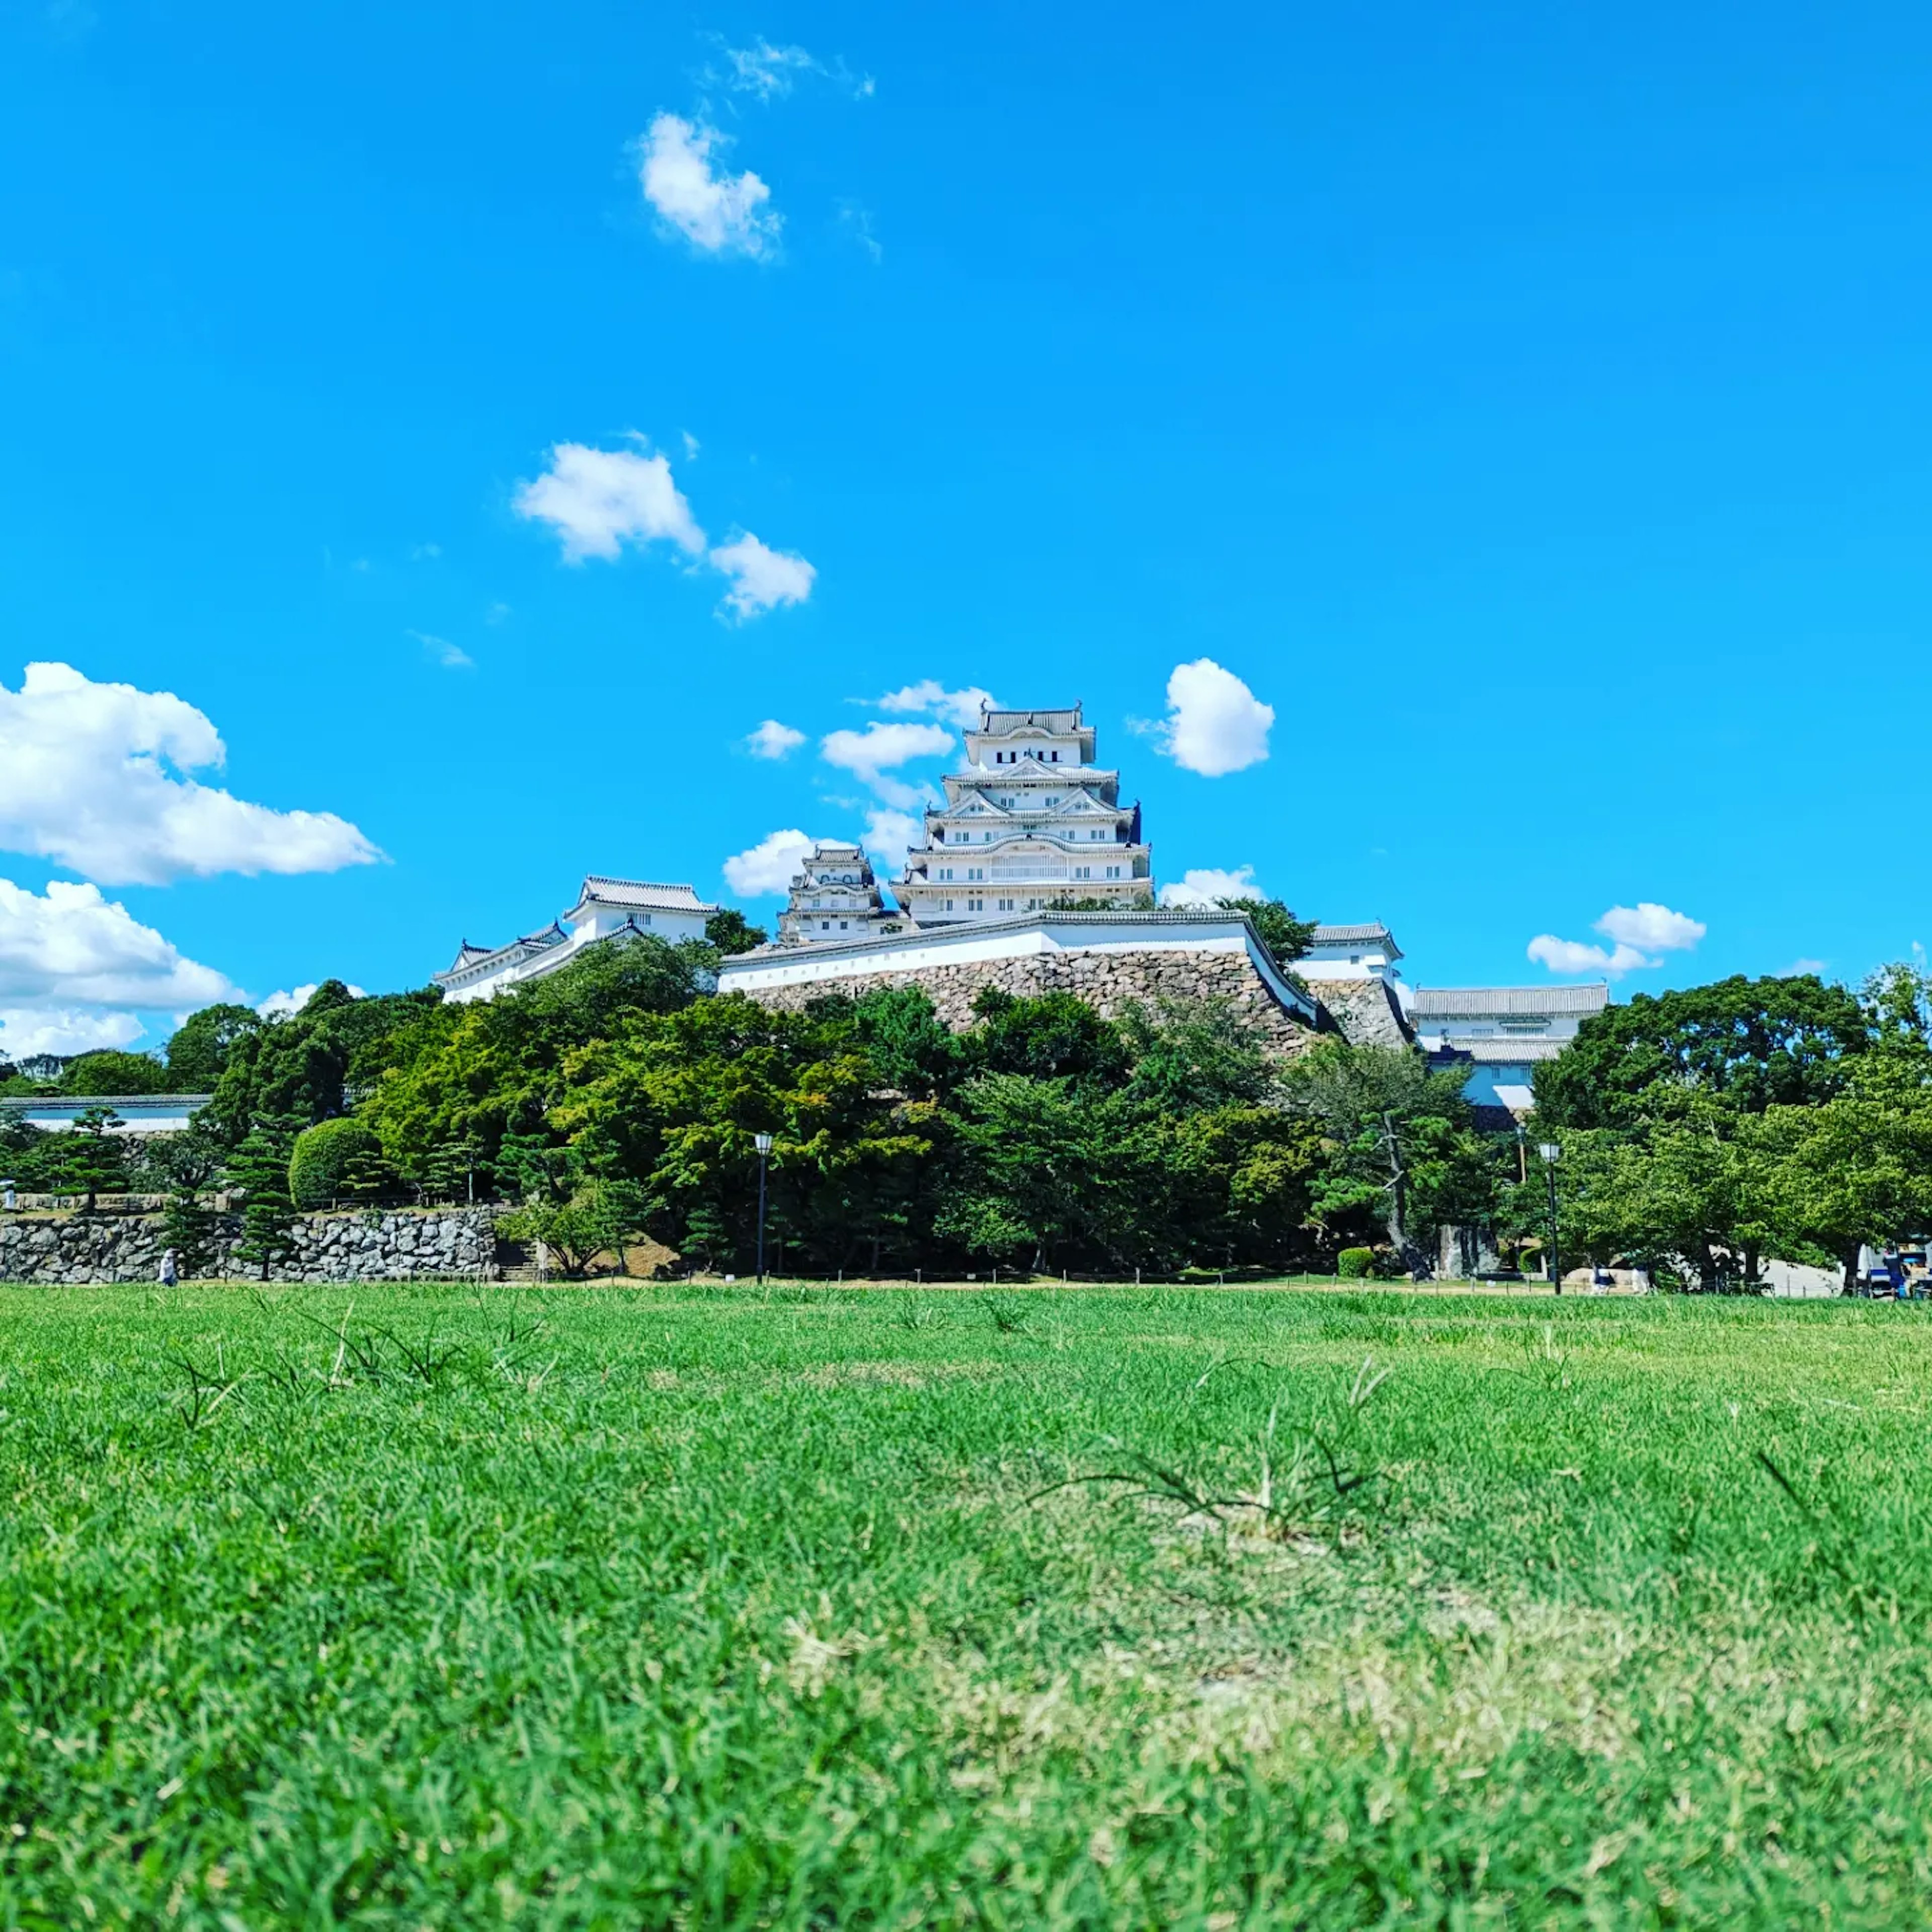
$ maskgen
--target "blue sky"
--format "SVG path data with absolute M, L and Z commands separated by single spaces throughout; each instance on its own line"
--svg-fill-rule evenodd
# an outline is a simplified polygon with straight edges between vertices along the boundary
M 21 0 L 0 11 L 1 508 L 0 1047 L 146 1035 L 220 982 L 259 998 L 334 974 L 370 989 L 420 983 L 455 947 L 540 926 L 592 869 L 726 889 L 722 866 L 780 830 L 851 836 L 943 758 L 854 773 L 820 754 L 827 734 L 925 722 L 866 702 L 926 680 L 1023 704 L 1082 700 L 1145 812 L 1159 878 L 1240 868 L 1309 915 L 1389 921 L 1422 983 L 1541 979 L 1533 939 L 1635 952 L 1620 992 L 1815 961 L 1852 978 L 1924 938 L 1932 337 L 1925 328 L 1932 16 L 1904 7 L 1449 10 L 766 8 L 714 12 L 580 4 L 319 8 Z M 1263 757 L 1209 776 L 1160 730 L 1174 670 L 1206 659 L 1273 711 Z M 159 696 L 172 693 L 220 733 L 226 764 L 183 770 L 194 733 Z M 69 665 L 83 682 L 24 700 L 28 662 Z M 804 737 L 783 759 L 745 743 L 770 718 Z

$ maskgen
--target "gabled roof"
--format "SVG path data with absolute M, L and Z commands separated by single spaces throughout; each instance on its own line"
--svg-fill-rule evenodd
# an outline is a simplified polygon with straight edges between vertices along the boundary
M 494 965 L 514 965 L 535 955 L 547 952 L 567 942 L 570 936 L 554 921 L 550 927 L 538 933 L 523 937 L 494 949 L 471 946 L 466 940 L 454 964 L 442 974 L 431 975 L 433 983 L 441 984 L 477 969 Z
M 699 899 L 691 884 L 640 881 L 595 874 L 586 876 L 572 912 L 590 903 L 620 908 L 682 911 L 706 914 L 717 908 Z
M 1606 982 L 1577 986 L 1445 988 L 1415 987 L 1411 1000 L 1411 1017 L 1419 1022 L 1429 1017 L 1448 1017 L 1587 1016 L 1603 1011 L 1609 1002 Z
M 1312 944 L 1318 946 L 1376 946 L 1385 950 L 1390 959 L 1403 956 L 1388 929 L 1379 922 L 1353 924 L 1318 924 L 1312 937 Z

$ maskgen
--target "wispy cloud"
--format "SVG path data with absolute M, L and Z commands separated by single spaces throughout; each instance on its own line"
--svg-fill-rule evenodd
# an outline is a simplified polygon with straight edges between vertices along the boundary
M 748 170 L 734 175 L 717 166 L 716 159 L 730 144 L 730 138 L 707 124 L 660 111 L 639 142 L 639 180 L 644 197 L 666 224 L 700 252 L 713 255 L 738 254 L 752 259 L 770 259 L 776 255 L 783 220 L 770 206 L 770 188 L 757 174 Z
M 961 730 L 976 729 L 980 723 L 982 708 L 995 705 L 991 692 L 976 686 L 950 690 L 938 680 L 927 678 L 906 686 L 868 702 L 890 715 L 922 714 L 948 717 Z
M 760 35 L 747 47 L 734 47 L 717 38 L 720 64 L 707 68 L 703 77 L 706 83 L 752 96 L 764 104 L 790 94 L 800 82 L 808 79 L 822 80 L 857 99 L 870 98 L 876 90 L 873 76 L 854 72 L 841 56 L 826 62 L 798 44 L 778 46 Z
M 446 638 L 411 629 L 406 634 L 418 642 L 442 668 L 453 670 L 473 668 L 473 660 L 461 648 Z
M 915 759 L 945 754 L 953 747 L 952 734 L 935 724 L 872 722 L 862 732 L 843 729 L 829 733 L 820 742 L 820 754 L 825 762 L 856 776 L 886 805 L 899 812 L 909 811 L 926 802 L 927 791 L 890 773 Z
M 837 218 L 841 230 L 876 264 L 882 261 L 884 250 L 874 233 L 872 213 L 861 204 L 849 199 L 842 199 L 837 204 Z

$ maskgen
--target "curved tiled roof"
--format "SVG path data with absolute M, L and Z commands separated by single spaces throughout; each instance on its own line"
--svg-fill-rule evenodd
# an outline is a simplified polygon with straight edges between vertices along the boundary
M 1490 1016 L 1587 1016 L 1601 1012 L 1609 1003 L 1606 982 L 1586 985 L 1491 988 L 1414 988 L 1411 1000 L 1411 1016 L 1418 1021 L 1432 1017 L 1476 1017 Z
M 716 908 L 700 900 L 691 885 L 633 880 L 604 875 L 586 875 L 576 904 L 598 903 L 626 907 L 708 913 Z

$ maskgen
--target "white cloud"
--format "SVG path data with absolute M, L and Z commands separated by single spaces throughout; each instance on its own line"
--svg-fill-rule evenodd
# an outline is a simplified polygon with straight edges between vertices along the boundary
M 58 1008 L 24 1010 L 0 1008 L 0 1059 L 16 1064 L 35 1055 L 50 1053 L 68 1056 L 106 1048 L 126 1048 L 142 1036 L 146 1029 L 134 1013 Z
M 886 805 L 902 812 L 922 803 L 927 794 L 921 788 L 886 775 L 889 770 L 916 758 L 940 755 L 950 752 L 954 742 L 950 734 L 939 725 L 925 723 L 884 723 L 874 721 L 862 732 L 842 729 L 828 734 L 820 741 L 820 754 L 826 762 L 857 776 Z
M 574 442 L 553 446 L 544 474 L 520 486 L 513 505 L 520 516 L 550 524 L 560 537 L 565 562 L 578 565 L 590 556 L 616 560 L 626 541 L 640 545 L 667 541 L 692 558 L 703 557 L 730 582 L 721 609 L 742 622 L 779 606 L 807 601 L 818 572 L 800 554 L 773 550 L 748 531 L 707 552 L 708 538 L 675 482 L 668 458 L 643 448 L 606 451 Z
M 473 661 L 461 648 L 449 640 L 434 634 L 411 630 L 406 634 L 422 644 L 428 654 L 444 669 L 473 669 Z
M 701 445 L 698 439 L 688 430 L 680 430 L 680 435 L 686 460 L 695 460 L 700 452 Z
M 440 559 L 442 554 L 440 545 L 434 542 L 426 542 L 413 545 L 410 553 L 410 561 L 416 562 L 434 561 Z
M 1262 899 L 1265 896 L 1255 882 L 1253 866 L 1245 865 L 1233 869 L 1200 868 L 1186 870 L 1180 881 L 1166 884 L 1159 890 L 1159 904 L 1163 907 L 1215 907 L 1224 898 Z
M 640 544 L 664 539 L 693 556 L 703 554 L 707 541 L 673 478 L 668 460 L 662 455 L 637 450 L 603 451 L 578 443 L 560 443 L 551 448 L 548 470 L 535 481 L 521 484 L 513 505 L 518 515 L 551 524 L 562 539 L 566 562 L 579 564 L 590 556 L 615 560 L 626 539 Z
M 817 574 L 815 567 L 797 554 L 774 551 L 748 532 L 711 550 L 710 562 L 732 580 L 723 604 L 741 622 L 779 605 L 803 603 L 808 597 Z
M 1573 976 L 1595 971 L 1612 976 L 1659 964 L 1630 946 L 1619 944 L 1612 952 L 1584 942 L 1564 940 L 1544 934 L 1532 940 L 1526 950 L 1528 957 L 1555 973 Z
M 806 742 L 806 734 L 774 719 L 767 718 L 743 740 L 746 748 L 754 756 L 767 760 L 782 760 Z
M 812 850 L 815 841 L 795 828 L 772 832 L 754 847 L 725 860 L 723 872 L 731 891 L 742 896 L 753 897 L 784 894 L 803 857 Z
M 320 982 L 311 982 L 288 990 L 278 991 L 257 1004 L 256 1010 L 262 1017 L 272 1018 L 287 1017 L 301 1012 L 318 989 Z M 357 999 L 366 997 L 363 988 L 352 984 L 347 984 L 347 991 Z
M 93 884 L 53 881 L 40 895 L 0 878 L 0 1006 L 11 1012 L 40 1009 L 68 1012 L 89 1007 L 193 1010 L 233 996 L 230 982 L 220 973 L 183 957 L 158 932 L 137 922 L 120 903 L 107 900 Z
M 1693 950 L 1707 933 L 1706 925 L 1654 902 L 1642 902 L 1635 907 L 1612 906 L 1594 924 L 1594 929 L 1613 942 L 1612 949 L 1544 934 L 1534 938 L 1526 948 L 1527 956 L 1554 972 L 1570 976 L 1596 971 L 1612 977 L 1636 970 L 1654 969 L 1663 963 L 1656 954 Z
M 1806 976 L 1823 974 L 1829 963 L 1824 959 L 1802 957 L 1793 961 L 1776 976 L 1783 977 Z
M 1692 950 L 1706 935 L 1707 926 L 1656 902 L 1644 902 L 1633 908 L 1612 906 L 1595 924 L 1595 929 L 1615 942 L 1647 952 Z
M 211 720 L 173 694 L 146 692 L 125 684 L 96 683 L 66 664 L 29 664 L 19 692 L 0 685 L 0 848 L 47 857 L 105 884 L 161 884 L 182 874 L 325 872 L 381 859 L 380 851 L 354 826 L 332 812 L 283 812 L 247 802 L 180 774 L 223 764 L 226 751 Z
M 1276 715 L 1272 707 L 1258 700 L 1243 680 L 1209 658 L 1176 666 L 1167 683 L 1168 715 L 1151 728 L 1161 752 L 1186 769 L 1209 777 L 1226 775 L 1264 760 L 1268 757 L 1268 736 Z
M 978 686 L 949 691 L 939 680 L 928 678 L 887 694 L 875 700 L 877 708 L 886 712 L 936 714 L 948 717 L 962 730 L 977 729 L 981 722 L 981 707 L 994 704 L 991 693 Z
M 908 850 L 923 831 L 922 819 L 907 812 L 889 808 L 872 810 L 867 814 L 865 844 L 878 877 L 886 880 L 902 872 Z
M 644 196 L 662 218 L 700 250 L 714 254 L 736 253 L 758 259 L 776 254 L 782 219 L 769 207 L 770 190 L 758 176 L 748 170 L 735 176 L 714 169 L 713 154 L 729 145 L 728 138 L 704 122 L 694 124 L 669 112 L 659 112 L 640 140 L 640 181 Z
M 500 600 L 491 603 L 485 610 L 484 619 L 485 623 L 493 627 L 502 625 L 513 614 L 512 607 Z

